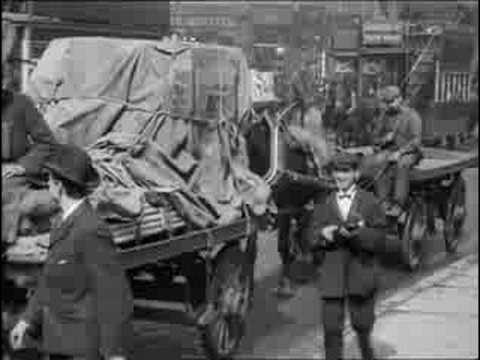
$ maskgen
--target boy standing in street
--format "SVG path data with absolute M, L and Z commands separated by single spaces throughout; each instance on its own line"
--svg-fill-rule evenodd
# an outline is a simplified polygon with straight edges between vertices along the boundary
M 313 215 L 313 249 L 323 249 L 325 253 L 320 282 L 320 289 L 322 293 L 322 316 L 324 331 L 324 343 L 327 360 L 337 360 L 342 358 L 345 305 L 348 305 L 352 326 L 356 333 L 363 359 L 374 359 L 371 341 L 371 333 L 373 329 L 375 296 L 377 288 L 376 259 L 377 255 L 384 251 L 386 222 L 383 210 L 374 195 L 357 187 L 355 182 L 358 178 L 358 156 L 340 153 L 332 159 L 331 170 L 338 189 L 328 196 L 326 201 L 316 206 Z

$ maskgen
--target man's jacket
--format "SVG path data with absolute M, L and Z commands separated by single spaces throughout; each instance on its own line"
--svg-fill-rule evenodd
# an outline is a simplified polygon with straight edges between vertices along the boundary
M 107 358 L 111 355 L 126 354 L 131 336 L 130 322 L 133 308 L 133 297 L 123 270 L 117 260 L 116 249 L 106 225 L 97 215 L 86 199 L 60 226 L 52 230 L 49 253 L 38 282 L 36 291 L 30 300 L 24 315 L 25 320 L 33 324 L 42 324 L 43 345 L 46 352 L 51 353 L 86 356 L 86 360 L 100 360 L 100 354 Z
M 38 112 L 33 103 L 26 95 L 20 94 L 16 94 L 7 90 L 2 90 L 2 162 L 18 162 L 30 173 L 35 174 L 39 172 L 41 164 L 47 155 L 50 149 L 49 145 L 56 143 L 55 137 L 40 113 Z
M 351 222 L 363 219 L 365 226 L 356 231 L 356 236 L 342 245 L 329 244 L 322 234 L 322 229 L 329 225 L 340 225 L 345 223 L 338 207 L 335 193 L 330 194 L 325 201 L 316 205 L 312 217 L 312 225 L 311 235 L 312 247 L 320 247 L 325 251 L 325 255 L 320 282 L 322 297 L 343 297 L 349 295 L 369 296 L 377 289 L 378 283 L 377 274 L 376 257 L 385 251 L 385 240 L 386 220 L 384 212 L 377 200 L 372 194 L 361 189 L 357 189 L 346 221 Z
M 399 112 L 396 114 L 385 114 L 379 117 L 379 121 L 380 121 L 376 130 L 377 137 L 381 137 L 390 132 L 394 132 L 393 147 L 398 150 L 403 154 L 405 154 L 418 151 L 421 144 L 422 132 L 422 120 L 418 113 L 412 108 L 402 105 Z

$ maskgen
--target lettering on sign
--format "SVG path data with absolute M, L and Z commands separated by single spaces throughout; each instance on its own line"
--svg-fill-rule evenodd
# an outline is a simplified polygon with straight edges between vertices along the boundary
M 364 45 L 400 45 L 402 42 L 402 35 L 388 34 L 365 34 L 364 32 L 364 42 L 363 40 Z
M 390 23 L 365 23 L 362 28 L 363 40 L 363 45 L 386 45 L 397 46 L 401 45 L 403 38 L 403 25 L 398 23 L 394 24 Z
M 185 17 L 179 16 L 171 16 L 172 26 L 234 26 L 238 23 L 232 18 L 228 16 L 183 16 Z

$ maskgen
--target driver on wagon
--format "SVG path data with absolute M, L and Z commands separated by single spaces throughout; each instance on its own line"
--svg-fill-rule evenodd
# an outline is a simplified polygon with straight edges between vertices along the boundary
M 388 213 L 394 216 L 400 216 L 404 209 L 409 192 L 409 179 L 410 169 L 419 162 L 421 155 L 420 147 L 422 132 L 422 121 L 419 115 L 415 110 L 404 103 L 401 96 L 400 89 L 396 86 L 388 86 L 380 91 L 380 103 L 383 110 L 376 127 L 374 131 L 374 138 L 385 152 L 385 158 L 389 161 L 395 163 L 394 169 L 395 187 L 393 202 L 387 201 Z M 385 200 L 389 199 L 392 186 L 390 178 L 392 177 L 387 172 L 377 183 L 377 194 L 381 200 Z

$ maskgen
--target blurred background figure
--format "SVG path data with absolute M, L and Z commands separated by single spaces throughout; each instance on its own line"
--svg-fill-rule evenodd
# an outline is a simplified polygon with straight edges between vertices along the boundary
M 2 244 L 15 242 L 20 218 L 20 207 L 26 190 L 34 186 L 41 187 L 42 183 L 41 174 L 41 169 L 43 162 L 49 154 L 50 146 L 56 143 L 54 135 L 30 98 L 23 94 L 17 93 L 11 89 L 11 78 L 10 66 L 12 49 L 16 41 L 15 28 L 8 20 L 2 20 L 2 132 Z

